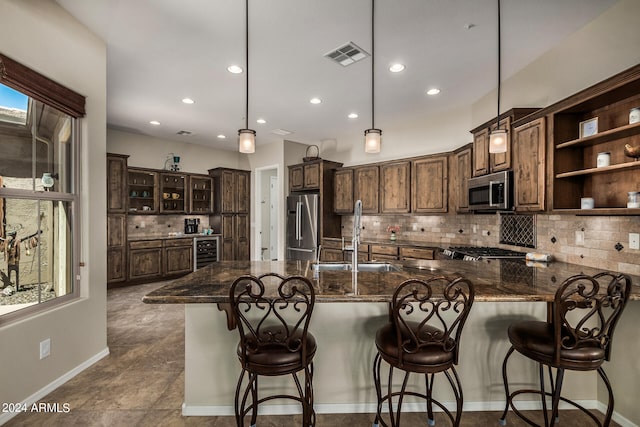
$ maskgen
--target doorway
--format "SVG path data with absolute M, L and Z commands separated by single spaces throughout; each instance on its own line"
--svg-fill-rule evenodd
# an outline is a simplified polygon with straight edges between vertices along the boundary
M 266 261 L 278 259 L 279 247 L 280 222 L 279 183 L 278 170 L 276 166 L 256 169 L 257 175 L 257 199 L 259 203 L 257 210 L 258 217 L 257 222 L 259 225 L 257 232 L 256 247 L 254 254 L 254 259 Z

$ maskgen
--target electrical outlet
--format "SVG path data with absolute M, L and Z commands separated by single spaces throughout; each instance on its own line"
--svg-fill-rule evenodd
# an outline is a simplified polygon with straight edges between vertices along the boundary
M 146 225 L 144 221 L 141 221 L 139 225 L 140 228 L 145 228 Z
M 575 232 L 575 244 L 580 246 L 584 246 L 584 241 L 585 237 L 584 232 L 585 231 L 579 230 Z
M 640 249 L 640 233 L 629 233 L 629 248 L 632 249 L 636 249 L 636 250 Z
M 50 355 L 51 343 L 50 337 L 40 342 L 40 359 L 44 359 Z
M 481 231 L 482 236 L 489 236 L 489 231 L 487 230 L 482 230 L 482 233 Z

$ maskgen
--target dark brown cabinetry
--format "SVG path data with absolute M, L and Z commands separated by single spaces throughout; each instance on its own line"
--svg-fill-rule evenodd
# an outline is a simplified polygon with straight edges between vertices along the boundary
M 163 272 L 164 276 L 171 276 L 190 273 L 189 272 L 193 271 L 193 239 L 176 239 L 174 240 L 164 240 L 164 247 L 163 255 L 164 263 L 164 267 Z
M 146 169 L 129 168 L 127 173 L 128 179 L 127 185 L 128 187 L 128 212 L 134 214 L 158 214 L 158 173 L 154 171 Z
M 473 176 L 478 176 L 509 169 L 512 163 L 512 143 L 511 139 L 513 122 L 522 118 L 539 110 L 538 108 L 514 108 L 504 113 L 500 114 L 500 128 L 506 130 L 507 134 L 507 139 L 506 143 L 507 151 L 504 153 L 489 153 L 489 142 L 490 132 L 496 128 L 496 120 L 495 118 L 470 131 L 473 135 Z
M 399 250 L 398 246 L 394 245 L 375 245 L 371 244 L 370 247 L 370 261 L 391 260 L 399 260 Z
M 107 214 L 107 284 L 122 282 L 126 281 L 127 277 L 127 239 L 126 214 Z
M 370 165 L 367 166 L 354 167 L 354 200 L 362 200 L 362 212 L 366 214 L 374 214 L 379 212 L 379 165 Z
M 250 175 L 250 171 L 222 168 L 217 168 L 208 171 L 213 180 L 214 206 L 214 213 L 210 218 L 210 223 L 215 230 L 220 230 L 222 237 L 222 245 L 221 256 L 222 260 L 250 260 Z
M 430 260 L 434 259 L 435 249 L 431 248 L 405 247 L 399 247 L 400 257 L 401 260 Z
M 127 156 L 109 153 L 107 156 L 107 284 L 109 285 L 126 281 L 127 275 L 127 231 L 126 218 L 127 204 Z
M 130 156 L 107 153 L 107 213 L 112 213 L 119 214 L 126 213 L 127 207 L 127 196 L 126 192 L 127 186 L 127 158 Z
M 192 214 L 209 214 L 213 212 L 213 196 L 212 198 L 213 179 L 207 176 L 191 175 L 189 177 L 189 191 L 188 195 L 189 207 L 188 212 Z
M 514 128 L 513 149 L 514 189 L 514 201 L 516 211 L 545 211 L 545 189 L 546 141 L 545 118 L 543 117 Z
M 334 174 L 334 196 L 333 211 L 337 214 L 349 214 L 353 213 L 354 205 L 354 185 L 353 181 L 354 177 L 354 169 L 346 168 L 336 170 Z
M 385 163 L 380 165 L 380 213 L 408 213 L 410 210 L 410 161 Z
M 468 180 L 472 175 L 472 162 L 473 144 L 471 143 L 456 150 L 453 155 L 452 167 L 450 171 L 450 195 L 449 200 L 450 206 L 450 210 L 460 213 L 468 212 L 469 205 L 468 200 Z
M 290 191 L 307 191 L 320 190 L 322 186 L 323 175 L 328 168 L 325 167 L 335 162 L 330 162 L 319 159 L 299 164 L 289 166 L 289 187 Z
M 170 213 L 175 214 L 186 213 L 187 206 L 186 202 L 187 188 L 187 176 L 184 174 L 162 172 L 159 176 L 160 186 L 160 194 L 162 199 L 160 203 L 160 213 Z
M 162 268 L 162 240 L 147 240 L 143 241 L 129 241 L 129 265 L 128 280 L 141 280 L 150 281 L 161 278 L 163 273 Z
M 448 155 L 437 155 L 413 160 L 411 163 L 411 212 L 420 213 L 442 213 L 447 212 L 448 206 Z
M 625 146 L 640 147 L 640 123 L 629 123 L 630 109 L 640 107 L 640 64 L 629 69 L 580 92 L 545 109 L 552 156 L 552 209 L 557 212 L 577 213 L 587 215 L 640 215 L 640 209 L 627 207 L 627 193 L 640 191 L 640 162 L 625 155 Z M 596 133 L 586 136 L 579 131 L 584 121 L 597 119 Z M 597 157 L 600 152 L 610 152 L 610 165 L 597 167 Z M 582 197 L 594 198 L 595 209 L 580 209 Z
M 346 213 L 352 208 L 353 194 L 352 176 L 347 172 L 340 172 L 338 176 L 341 187 L 341 193 L 335 193 L 335 173 L 341 169 L 342 163 L 319 159 L 289 166 L 289 188 L 292 193 L 308 191 L 319 194 L 319 237 L 338 237 L 341 233 L 341 220 L 334 212 L 334 207 L 337 202 L 339 209 Z M 302 171 L 302 186 L 299 185 L 299 172 Z

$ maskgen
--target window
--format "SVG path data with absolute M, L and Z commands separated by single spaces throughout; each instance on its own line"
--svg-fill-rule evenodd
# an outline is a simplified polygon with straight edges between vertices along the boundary
M 78 119 L 84 115 L 84 98 L 0 54 L 0 324 L 12 319 L 41 310 L 77 297 L 79 293 L 74 279 L 77 275 L 79 230 L 77 224 L 79 200 L 78 196 L 79 156 Z

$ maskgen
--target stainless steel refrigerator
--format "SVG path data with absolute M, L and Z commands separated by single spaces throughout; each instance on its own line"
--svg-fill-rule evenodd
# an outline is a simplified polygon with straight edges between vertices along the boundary
M 289 260 L 314 260 L 319 242 L 319 194 L 305 194 L 303 195 L 293 195 L 287 197 L 287 253 L 286 258 Z

